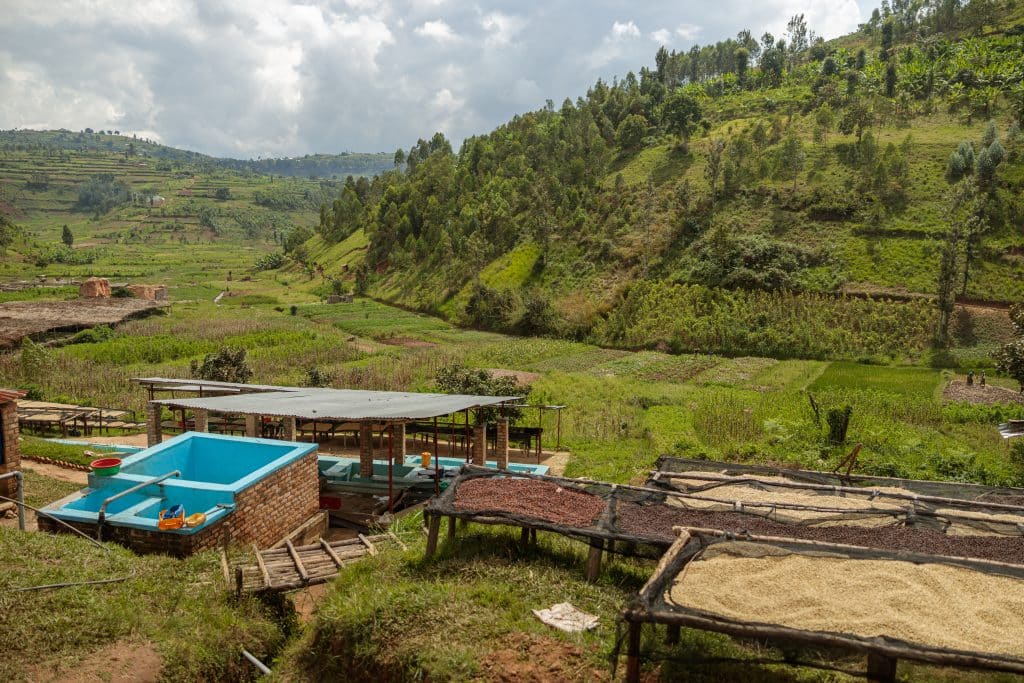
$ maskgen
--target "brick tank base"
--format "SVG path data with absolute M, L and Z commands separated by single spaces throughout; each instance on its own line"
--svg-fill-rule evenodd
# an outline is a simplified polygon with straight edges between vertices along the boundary
M 109 523 L 104 525 L 103 538 L 123 545 L 139 553 L 155 553 L 181 557 L 226 544 L 255 544 L 261 548 L 270 547 L 319 511 L 319 484 L 317 466 L 317 455 L 315 451 L 276 471 L 235 495 L 235 509 L 224 517 L 193 534 L 181 534 L 116 526 Z M 71 533 L 64 525 L 40 515 L 37 522 L 40 530 L 57 533 Z M 97 532 L 97 524 L 73 522 L 72 526 L 95 539 Z

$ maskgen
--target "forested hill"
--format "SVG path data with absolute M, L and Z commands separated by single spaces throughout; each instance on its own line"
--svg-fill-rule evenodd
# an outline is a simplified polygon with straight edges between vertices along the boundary
M 200 153 L 159 144 L 150 140 L 122 134 L 118 131 L 96 131 L 89 128 L 76 132 L 65 130 L 0 130 L 0 150 L 58 153 L 62 150 L 124 153 L 130 155 L 186 164 L 211 169 L 227 169 L 270 175 L 318 178 L 343 178 L 347 176 L 371 176 L 393 167 L 393 155 L 378 153 L 352 153 L 307 155 L 299 157 L 246 160 L 214 157 Z
M 929 298 L 938 293 L 1000 302 L 1024 299 L 1024 141 L 1019 132 L 1024 119 L 1024 3 L 989 0 L 894 0 L 853 34 L 824 43 L 798 15 L 782 37 L 745 30 L 734 38 L 684 51 L 663 47 L 639 73 L 592 85 L 585 97 L 520 115 L 486 135 L 468 138 L 456 152 L 440 133 L 396 155 L 396 169 L 367 182 L 351 182 L 322 214 L 318 233 L 295 257 L 326 267 L 328 275 L 383 299 L 485 328 L 586 337 L 610 344 L 775 355 L 849 355 L 929 346 L 941 318 Z M 874 294 L 909 302 L 890 306 L 862 297 Z

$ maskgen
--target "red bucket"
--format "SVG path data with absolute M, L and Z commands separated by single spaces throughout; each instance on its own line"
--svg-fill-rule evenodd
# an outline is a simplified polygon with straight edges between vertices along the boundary
M 90 463 L 93 473 L 99 476 L 111 476 L 117 474 L 120 470 L 122 462 L 121 458 L 109 457 L 95 460 Z

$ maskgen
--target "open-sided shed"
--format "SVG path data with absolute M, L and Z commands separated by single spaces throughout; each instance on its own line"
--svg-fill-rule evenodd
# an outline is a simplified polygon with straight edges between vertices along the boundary
M 218 396 L 201 395 L 188 398 L 170 398 L 151 400 L 147 407 L 148 444 L 154 445 L 162 439 L 161 420 L 163 407 L 181 410 L 183 423 L 185 411 L 191 411 L 195 431 L 209 431 L 211 416 L 242 416 L 246 436 L 261 436 L 265 420 L 271 419 L 281 427 L 279 437 L 287 440 L 296 440 L 300 424 L 329 425 L 358 432 L 360 476 L 373 477 L 373 430 L 386 430 L 390 483 L 392 465 L 404 463 L 405 424 L 483 409 L 498 410 L 495 460 L 499 469 L 508 467 L 509 419 L 499 413 L 502 407 L 515 405 L 522 396 L 492 396 L 318 388 L 277 387 L 155 378 L 135 380 L 144 386 L 195 393 L 214 390 Z M 487 455 L 486 422 L 478 418 L 472 432 L 470 452 L 474 463 L 484 465 Z M 436 456 L 437 434 L 435 430 L 434 443 Z

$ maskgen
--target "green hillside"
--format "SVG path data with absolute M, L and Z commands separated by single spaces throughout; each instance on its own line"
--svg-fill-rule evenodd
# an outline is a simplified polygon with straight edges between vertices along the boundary
M 349 175 L 360 176 L 371 176 L 393 167 L 393 155 L 388 153 L 353 153 L 304 155 L 300 157 L 247 160 L 213 157 L 197 152 L 167 146 L 145 139 L 123 135 L 118 131 L 96 131 L 88 128 L 78 132 L 66 130 L 0 130 L 0 150 L 36 151 L 48 154 L 65 151 L 126 153 L 166 161 L 191 164 L 210 169 L 226 169 L 254 173 L 313 178 L 343 178 Z
M 348 182 L 320 219 L 317 241 L 300 258 L 313 258 L 349 286 L 381 299 L 486 329 L 565 336 L 628 348 L 667 346 L 670 350 L 799 357 L 920 356 L 933 344 L 941 321 L 932 301 L 939 292 L 939 257 L 952 254 L 942 291 L 996 308 L 1024 298 L 1024 83 L 1024 12 L 1019 4 L 976 0 L 964 3 L 894 1 L 853 34 L 830 42 L 813 39 L 813 29 L 795 17 L 785 36 L 754 38 L 752 33 L 680 53 L 660 49 L 653 65 L 609 83 L 599 81 L 581 98 L 517 116 L 490 133 L 466 140 L 457 152 L 440 133 L 411 147 L 396 169 L 365 183 Z M 976 335 L 959 334 L 976 322 L 963 320 L 948 331 L 957 354 L 972 359 L 986 356 Z M 347 249 L 344 269 L 333 269 L 326 245 L 344 242 L 356 234 L 368 242 L 361 265 Z M 986 319 L 995 335 L 980 340 L 982 347 L 1003 339 L 1009 326 Z M 978 315 L 978 309 L 960 309 L 960 318 Z
M 297 230 L 316 224 L 319 206 L 337 192 L 338 181 L 275 177 L 146 155 L 144 142 L 133 153 L 64 147 L 56 135 L 51 146 L 41 147 L 29 144 L 0 144 L 0 214 L 6 226 L 0 235 L 0 278 L 104 276 L 116 281 L 158 282 L 171 285 L 171 298 L 212 297 L 230 285 L 229 280 L 251 276 L 261 256 L 271 253 Z M 70 234 L 71 246 L 63 242 L 65 225 Z

